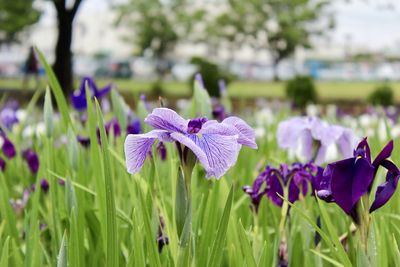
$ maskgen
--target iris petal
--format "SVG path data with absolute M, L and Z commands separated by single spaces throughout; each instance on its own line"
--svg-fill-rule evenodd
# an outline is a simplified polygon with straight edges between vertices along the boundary
M 330 171 L 326 173 L 331 177 L 331 187 L 332 195 L 338 205 L 348 214 L 349 214 L 356 203 L 367 191 L 374 178 L 374 167 L 364 158 L 350 158 L 330 164 L 329 163 Z
M 165 134 L 165 131 L 154 130 L 144 134 L 138 134 L 134 135 L 130 133 L 126 138 L 124 145 L 126 164 L 128 172 L 132 174 L 137 172 L 141 169 L 148 154 L 154 142 L 160 135 Z
M 388 172 L 385 182 L 377 187 L 377 190 L 375 195 L 375 199 L 373 203 L 370 208 L 370 213 L 381 207 L 386 204 L 393 195 L 395 193 L 400 175 L 398 173 L 392 172 Z
M 257 149 L 258 147 L 255 141 L 255 133 L 254 131 L 246 122 L 239 118 L 234 116 L 232 116 L 227 118 L 222 121 L 222 124 L 226 124 L 234 126 L 239 132 L 239 137 L 238 142 L 243 145 L 247 146 L 254 149 Z
M 236 162 L 240 149 L 240 145 L 237 141 L 239 136 L 227 136 L 215 134 L 204 134 L 200 137 L 196 135 L 190 134 L 171 133 L 171 137 L 188 147 L 196 155 L 200 162 L 206 170 L 207 174 L 207 177 L 215 176 L 217 179 L 224 175 L 229 168 Z
M 174 111 L 170 109 L 166 108 L 155 108 L 152 113 L 147 116 L 144 121 L 151 126 L 157 129 L 170 131 L 175 132 L 185 133 L 187 128 L 187 121 L 185 120 Z

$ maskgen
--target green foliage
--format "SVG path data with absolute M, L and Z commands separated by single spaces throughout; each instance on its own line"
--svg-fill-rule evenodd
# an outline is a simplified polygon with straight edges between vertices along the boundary
M 205 87 L 207 90 L 210 96 L 216 97 L 220 97 L 220 93 L 218 83 L 220 79 L 224 79 L 227 84 L 233 81 L 234 76 L 228 72 L 222 69 L 216 64 L 204 58 L 198 57 L 194 57 L 191 59 L 191 63 L 197 66 L 197 73 L 200 73 L 202 75 Z M 194 75 L 189 80 L 190 84 L 192 84 L 194 79 Z
M 210 39 L 216 43 L 220 43 L 221 38 L 237 47 L 242 47 L 244 43 L 260 49 L 265 49 L 269 51 L 273 58 L 274 67 L 282 60 L 292 55 L 297 47 L 310 47 L 310 37 L 315 36 L 322 35 L 326 29 L 332 27 L 333 23 L 332 16 L 326 12 L 326 8 L 328 1 L 322 0 L 318 1 L 306 0 L 267 0 L 259 0 L 251 1 L 233 0 L 229 2 L 229 8 L 224 12 L 218 15 L 208 26 L 208 34 L 205 38 Z
M 275 132 L 281 119 L 293 114 L 288 110 L 279 110 L 269 126 L 256 124 L 270 134 L 271 138 L 257 138 L 259 150 L 241 149 L 237 163 L 220 180 L 206 179 L 204 170 L 198 164 L 194 167 L 191 180 L 192 216 L 190 237 L 188 247 L 182 256 L 177 227 L 177 210 L 184 207 L 175 204 L 177 193 L 176 179 L 179 159 L 173 143 L 165 143 L 168 152 L 167 161 L 161 161 L 154 147 L 152 160 L 147 159 L 141 172 L 133 175 L 127 174 L 123 150 L 124 136 L 106 135 L 103 121 L 123 115 L 126 105 L 118 94 L 113 94 L 112 112 L 102 114 L 97 102 L 92 102 L 90 92 L 86 90 L 88 104 L 86 124 L 81 123 L 77 112 L 63 109 L 71 115 L 68 119 L 54 117 L 51 132 L 38 134 L 31 138 L 23 136 L 24 129 L 43 121 L 51 115 L 50 90 L 46 94 L 46 116 L 34 104 L 38 96 L 33 99 L 26 109 L 30 117 L 6 134 L 15 142 L 18 154 L 14 159 L 7 160 L 6 170 L 0 174 L 0 266 L 206 266 L 276 266 L 278 261 L 278 251 L 280 244 L 279 222 L 282 210 L 263 197 L 257 215 L 250 207 L 250 198 L 242 192 L 242 186 L 251 184 L 265 163 L 290 163 L 289 156 L 277 148 Z M 400 195 L 397 191 L 386 205 L 371 215 L 370 255 L 363 255 L 359 246 L 361 240 L 358 234 L 352 234 L 352 221 L 336 205 L 318 200 L 309 191 L 294 204 L 290 204 L 290 217 L 285 227 L 289 256 L 289 265 L 317 267 L 340 266 L 398 266 L 400 231 L 398 224 L 400 220 Z M 39 172 L 33 176 L 18 151 L 28 146 L 34 147 L 40 158 Z M 20 199 L 24 191 L 31 188 L 33 182 L 36 186 L 23 209 L 13 209 L 9 201 Z M 373 129 L 369 140 L 374 155 L 383 144 L 378 137 L 378 129 Z M 66 101 L 60 94 L 54 81 L 49 80 L 52 84 L 52 93 L 57 97 L 54 103 L 61 112 Z M 160 218 L 163 217 L 163 234 L 168 237 L 169 243 L 159 252 L 157 241 L 161 227 Z M 78 145 L 74 137 L 78 134 L 90 135 L 90 148 Z M 378 171 L 371 193 L 375 192 L 377 185 L 385 181 L 385 171 Z M 49 192 L 45 193 L 39 186 L 43 176 L 50 182 Z M 255 127 L 257 115 L 251 114 L 245 119 Z M 199 98 L 207 99 L 206 91 L 198 87 Z M 317 245 L 313 244 L 316 232 L 320 234 L 322 241 Z M 400 159 L 399 153 L 393 153 L 391 160 L 397 164 Z M 208 107 L 196 106 L 196 111 L 207 112 Z M 345 247 L 339 238 L 347 234 Z M 99 126 L 101 144 L 98 143 L 97 130 Z M 146 110 L 142 104 L 140 113 L 145 114 Z M 67 135 L 68 143 L 60 142 Z M 316 223 L 318 216 L 321 220 L 321 226 Z M 59 184 L 59 179 L 65 181 L 64 185 Z
M 18 38 L 18 34 L 25 29 L 39 20 L 40 15 L 40 11 L 34 8 L 33 4 L 34 0 L 0 0 L 0 44 L 2 43 L 16 41 Z
M 368 100 L 372 105 L 376 105 L 387 106 L 392 105 L 394 101 L 394 94 L 393 89 L 388 85 L 387 84 L 376 87 L 376 89 L 369 95 Z
M 303 108 L 308 104 L 317 102 L 317 94 L 313 79 L 308 76 L 297 76 L 286 83 L 286 97 L 293 102 L 296 107 Z

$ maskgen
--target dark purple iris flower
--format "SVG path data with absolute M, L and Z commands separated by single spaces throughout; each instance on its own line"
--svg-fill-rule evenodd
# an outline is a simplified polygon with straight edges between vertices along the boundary
M 126 130 L 127 134 L 138 134 L 142 132 L 140 119 L 136 118 L 132 118 L 128 124 Z
M 393 140 L 387 144 L 373 161 L 371 161 L 370 149 L 366 137 L 359 144 L 354 152 L 354 157 L 328 164 L 324 172 L 318 191 L 318 196 L 322 199 L 328 202 L 334 202 L 338 205 L 357 222 L 357 204 L 362 196 L 366 194 L 370 194 L 372 187 L 378 168 L 381 166 L 387 169 L 386 181 L 377 188 L 374 200 L 369 210 L 370 213 L 386 204 L 395 192 L 398 182 L 400 176 L 400 172 L 396 165 L 389 159 L 393 149 Z
M 46 193 L 48 192 L 50 186 L 48 182 L 45 178 L 42 178 L 40 182 L 40 187 L 43 192 Z M 31 191 L 34 192 L 35 192 L 36 188 L 36 186 L 37 185 L 33 184 L 31 186 Z
M 10 141 L 12 140 L 8 139 L 5 135 L 1 136 L 0 136 L 3 140 L 2 150 L 4 155 L 9 159 L 13 158 L 16 154 L 16 150 L 14 144 Z
M 50 186 L 47 180 L 43 178 L 42 180 L 41 178 L 40 185 L 40 186 L 43 191 L 43 192 L 47 193 L 49 189 Z
M 255 149 L 256 147 L 254 130 L 238 117 L 229 117 L 220 123 L 214 120 L 208 121 L 206 117 L 185 120 L 174 111 L 167 108 L 155 108 L 153 112 L 146 117 L 145 122 L 156 129 L 144 134 L 127 135 L 124 146 L 127 169 L 129 173 L 135 173 L 140 170 L 152 146 L 156 139 L 163 142 L 176 142 L 184 147 L 182 151 L 191 150 L 207 172 L 207 177 L 214 176 L 219 179 L 236 161 L 242 145 L 248 146 Z
M 157 148 L 156 146 L 159 155 L 162 161 L 165 161 L 167 158 L 167 150 L 164 143 L 160 141 L 157 146 Z
M 76 110 L 81 111 L 86 110 L 87 105 L 86 100 L 86 95 L 85 91 L 86 81 L 88 85 L 88 88 L 92 96 L 93 97 L 97 97 L 95 98 L 100 99 L 109 93 L 112 87 L 112 85 L 110 84 L 101 89 L 98 89 L 92 77 L 84 77 L 81 82 L 81 84 L 79 90 L 74 92 L 71 96 L 71 102 L 73 106 Z
M 28 164 L 29 168 L 33 174 L 36 174 L 39 168 L 39 158 L 37 154 L 31 149 L 26 149 L 28 150 L 23 151 L 22 156 Z
M 6 167 L 6 161 L 4 159 L 0 158 L 0 171 L 4 172 L 4 171 Z
M 77 141 L 84 147 L 86 148 L 89 147 L 90 143 L 90 138 L 88 137 L 83 136 L 79 135 L 77 137 Z
M 212 112 L 212 117 L 218 121 L 223 121 L 226 117 L 225 109 L 223 105 L 218 103 L 219 104 L 214 105 Z
M 288 200 L 292 203 L 298 200 L 301 192 L 302 195 L 306 195 L 308 191 L 308 183 L 310 182 L 313 188 L 322 174 L 322 168 L 312 163 L 303 164 L 299 163 L 293 163 L 290 167 L 286 164 L 281 164 L 279 170 L 268 165 L 264 171 L 260 173 L 251 186 L 243 186 L 243 191 L 251 196 L 252 204 L 257 212 L 261 200 L 263 196 L 267 196 L 274 204 L 281 207 L 283 203 L 283 199 L 279 196 L 284 196 L 284 188 L 288 186 Z

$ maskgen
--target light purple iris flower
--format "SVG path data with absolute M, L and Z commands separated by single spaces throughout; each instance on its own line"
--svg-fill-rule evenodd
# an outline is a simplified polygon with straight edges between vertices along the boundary
M 127 169 L 129 173 L 135 173 L 140 170 L 152 146 L 156 139 L 162 142 L 177 142 L 191 150 L 203 166 L 207 173 L 207 177 L 214 176 L 219 179 L 236 161 L 242 144 L 256 150 L 257 147 L 254 130 L 241 119 L 236 117 L 229 117 L 220 123 L 214 120 L 208 120 L 204 117 L 189 120 L 185 120 L 174 111 L 167 108 L 155 108 L 153 112 L 146 117 L 145 122 L 155 129 L 145 134 L 128 135 L 125 141 L 125 154 Z
M 338 125 L 327 125 L 326 123 L 315 117 L 295 117 L 279 123 L 277 133 L 278 143 L 281 148 L 286 149 L 297 150 L 300 146 L 301 150 L 301 155 L 305 161 L 309 161 L 314 160 L 316 164 L 320 165 L 326 161 L 328 147 L 332 145 L 337 145 L 343 157 L 351 157 L 354 148 L 358 140 L 352 130 Z

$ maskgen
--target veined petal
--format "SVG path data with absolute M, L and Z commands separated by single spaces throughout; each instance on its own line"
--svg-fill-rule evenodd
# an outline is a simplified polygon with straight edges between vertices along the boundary
M 154 130 L 144 134 L 135 134 L 137 135 L 130 134 L 126 137 L 124 145 L 125 156 L 127 171 L 132 174 L 137 172 L 141 169 L 148 154 L 155 140 L 161 135 L 165 134 L 165 131 Z
M 176 132 L 185 133 L 187 128 L 187 123 L 185 119 L 184 119 L 174 111 L 170 109 L 166 108 L 156 108 L 145 119 L 144 122 L 157 129 L 170 131 L 171 132 Z
M 258 147 L 255 141 L 255 133 L 253 129 L 243 120 L 237 117 L 233 116 L 227 118 L 222 121 L 222 124 L 226 124 L 234 126 L 239 132 L 239 137 L 238 142 L 243 145 L 247 146 L 254 149 L 257 149 Z
M 366 158 L 350 158 L 330 164 L 329 163 L 330 168 L 331 182 L 331 187 L 332 195 L 338 205 L 348 214 L 349 214 L 356 203 L 367 191 L 374 177 L 374 168 Z
M 196 155 L 200 162 L 206 170 L 207 173 L 207 177 L 214 176 L 218 179 L 225 174 L 228 169 L 236 162 L 241 147 L 238 141 L 238 136 L 227 136 L 216 134 L 204 134 L 200 137 L 193 134 L 188 134 L 186 135 L 178 133 L 171 133 L 171 137 L 189 148 Z

